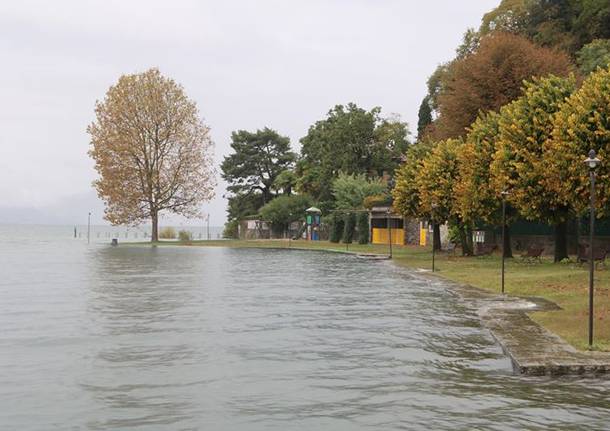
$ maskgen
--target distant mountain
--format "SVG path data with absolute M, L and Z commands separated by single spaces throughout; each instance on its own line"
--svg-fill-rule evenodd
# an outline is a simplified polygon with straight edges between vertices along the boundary
M 95 192 L 91 192 L 74 195 L 60 200 L 54 204 L 37 207 L 29 207 L 23 206 L 17 207 L 0 205 L 0 224 L 37 224 L 86 225 L 88 212 L 92 212 L 91 223 L 95 225 L 105 225 L 109 223 L 103 219 L 104 207 L 103 202 L 98 198 Z M 224 202 L 217 197 L 209 206 L 211 213 L 210 225 L 219 226 L 225 223 Z M 171 216 L 162 218 L 161 223 L 165 225 L 203 225 L 203 220 L 187 220 L 181 217 Z

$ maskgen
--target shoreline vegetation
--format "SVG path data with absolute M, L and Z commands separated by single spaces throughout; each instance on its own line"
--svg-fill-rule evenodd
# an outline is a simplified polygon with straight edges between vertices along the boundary
M 573 257 L 570 262 L 560 263 L 553 263 L 552 256 L 543 258 L 541 263 L 524 263 L 516 254 L 514 259 L 506 259 L 506 293 L 511 296 L 526 297 L 540 297 L 553 302 L 559 306 L 561 310 L 549 311 L 537 311 L 529 314 L 534 321 L 559 336 L 579 350 L 587 350 L 588 288 L 588 265 L 578 265 Z M 448 280 L 469 285 L 496 293 L 500 293 L 500 255 L 473 257 L 467 257 L 448 255 L 444 252 L 437 252 L 436 263 L 436 274 Z M 316 250 L 349 253 L 388 254 L 388 245 L 358 244 L 341 244 L 324 241 L 283 240 L 218 240 L 186 241 L 164 241 L 151 244 L 161 246 L 203 246 L 214 247 Z M 610 326 L 604 323 L 610 319 L 610 270 L 602 266 L 595 271 L 595 312 L 596 326 L 594 350 L 610 351 Z M 393 259 L 396 264 L 415 269 L 429 270 L 431 266 L 431 248 L 427 247 L 393 245 Z M 150 246 L 151 242 L 136 244 Z

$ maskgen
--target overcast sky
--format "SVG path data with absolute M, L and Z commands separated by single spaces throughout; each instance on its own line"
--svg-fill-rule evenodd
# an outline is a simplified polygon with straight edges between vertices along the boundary
M 322 118 L 333 105 L 354 102 L 367 109 L 381 105 L 383 114 L 399 114 L 415 131 L 419 104 L 426 91 L 425 81 L 437 64 L 451 59 L 465 29 L 478 26 L 482 15 L 497 5 L 499 0 L 375 0 L 139 1 L 39 1 L 5 0 L 0 5 L 0 222 L 85 223 L 87 210 L 94 210 L 94 222 L 101 222 L 102 207 L 90 185 L 96 174 L 87 154 L 89 143 L 85 128 L 93 119 L 93 105 L 122 74 L 140 72 L 154 66 L 183 85 L 188 95 L 197 102 L 204 121 L 211 127 L 218 163 L 229 150 L 230 132 L 237 129 L 253 130 L 269 126 L 290 137 L 296 150 L 309 125 Z M 216 199 L 202 209 L 211 213 L 211 225 L 223 225 L 225 218 L 224 184 L 219 182 Z

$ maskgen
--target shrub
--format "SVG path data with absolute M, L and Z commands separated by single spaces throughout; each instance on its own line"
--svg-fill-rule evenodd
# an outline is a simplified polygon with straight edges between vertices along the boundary
M 178 237 L 180 241 L 192 241 L 193 237 L 192 233 L 189 231 L 184 230 L 180 230 L 178 233 Z
M 281 235 L 287 230 L 291 222 L 302 220 L 305 216 L 305 211 L 311 204 L 311 199 L 306 195 L 283 195 L 275 198 L 260 209 L 261 218 L 265 221 L 270 223 L 273 230 L 276 235 Z
M 176 232 L 174 228 L 170 227 L 165 227 L 161 229 L 159 234 L 159 238 L 164 239 L 175 239 L 176 237 Z
M 344 226 L 344 220 L 340 215 L 336 213 L 332 213 L 331 220 L 330 242 L 339 243 L 343 234 Z
M 223 233 L 223 238 L 228 239 L 238 239 L 239 235 L 239 220 L 235 219 L 225 223 Z
M 364 212 L 360 212 L 357 217 L 357 221 L 358 239 L 359 244 L 368 244 L 369 240 L 369 222 L 368 213 Z
M 353 238 L 355 229 L 356 221 L 356 215 L 352 211 L 344 215 L 344 226 L 343 237 L 342 239 L 344 243 L 348 244 L 352 243 Z

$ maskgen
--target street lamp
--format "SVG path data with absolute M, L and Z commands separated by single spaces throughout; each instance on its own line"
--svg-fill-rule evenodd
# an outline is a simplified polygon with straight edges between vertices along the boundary
M 208 212 L 206 219 L 207 226 L 206 235 L 206 239 L 208 240 L 212 239 L 210 237 L 210 215 Z
M 594 253 L 593 249 L 594 231 L 595 209 L 595 181 L 596 177 L 595 170 L 601 162 L 596 156 L 595 150 L 591 149 L 588 155 L 588 158 L 584 160 L 589 169 L 590 183 L 590 218 L 589 249 L 589 331 L 588 338 L 589 348 L 591 348 L 593 343 L 593 319 L 594 291 Z
M 391 206 L 387 211 L 387 219 L 388 235 L 389 253 L 389 257 L 391 260 L 393 256 L 392 245 L 392 241 L 391 220 L 391 216 L 390 218 L 391 210 Z
M 391 215 L 392 205 L 391 203 L 390 206 L 387 211 L 387 222 L 389 242 L 389 258 L 391 259 L 393 258 L 392 243 Z M 387 183 L 388 189 L 391 195 L 391 193 L 395 186 L 395 181 L 393 177 L 389 178 L 389 179 Z
M 88 218 L 87 235 L 87 243 L 90 244 L 90 226 L 91 212 L 88 212 Z
M 436 240 L 435 229 L 434 214 L 435 210 L 438 206 L 438 205 L 434 203 L 431 205 L 432 211 L 431 211 L 432 233 L 432 272 L 435 272 L 435 256 Z
M 504 189 L 501 193 L 502 199 L 502 249 L 501 282 L 501 293 L 504 294 L 505 292 L 505 264 L 506 232 L 506 198 L 510 193 Z

